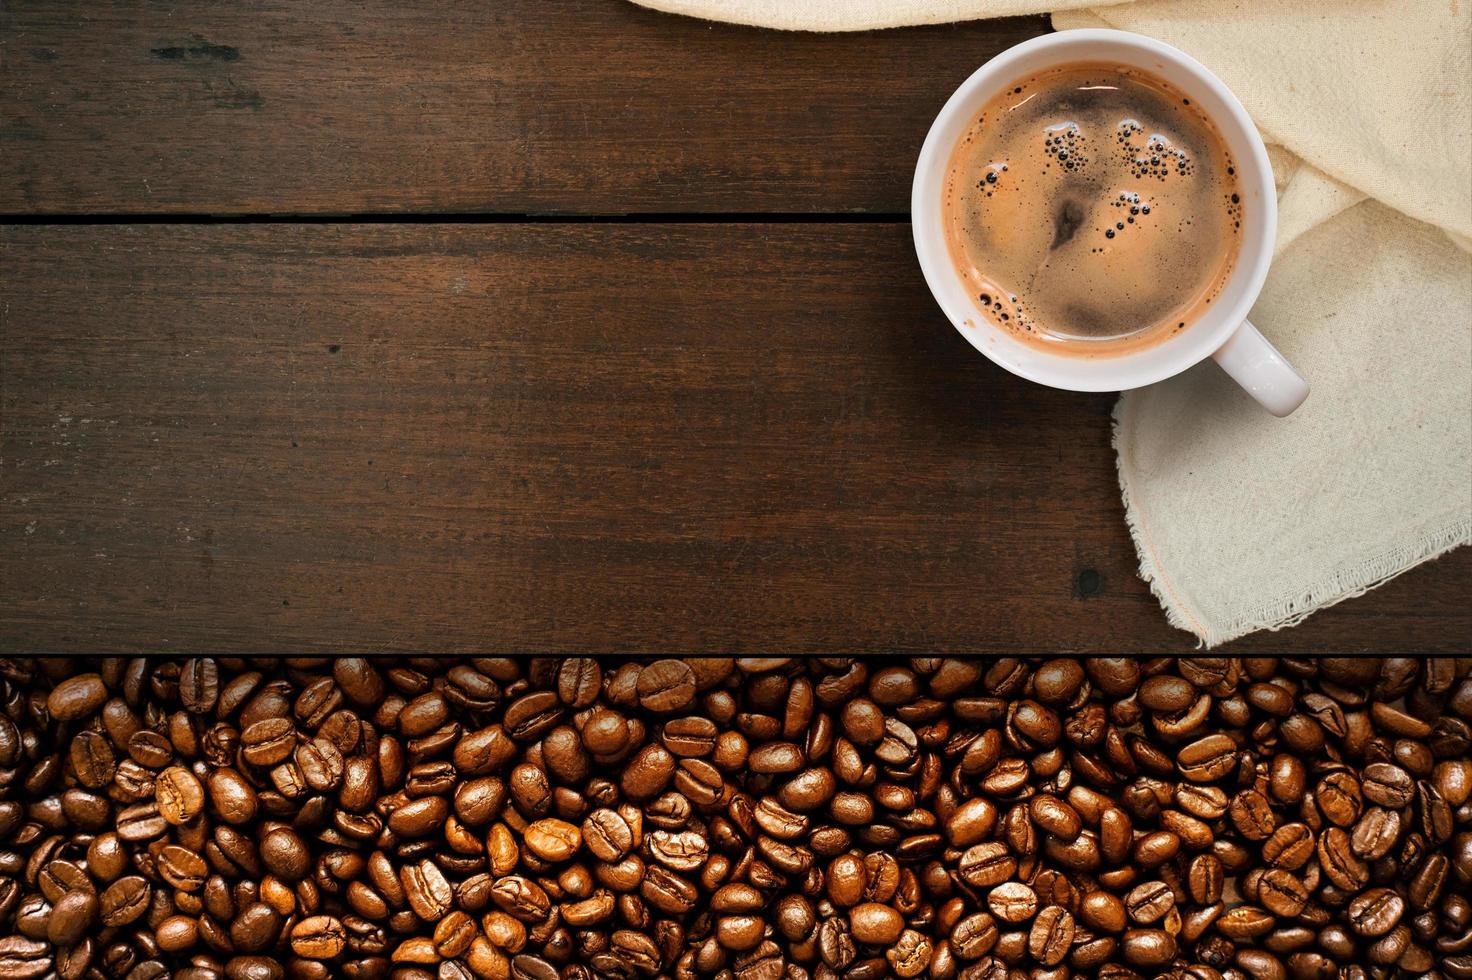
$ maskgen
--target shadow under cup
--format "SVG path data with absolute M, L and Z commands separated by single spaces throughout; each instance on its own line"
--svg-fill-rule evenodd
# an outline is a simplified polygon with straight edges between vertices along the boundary
M 1178 373 L 1216 352 L 1244 321 L 1266 278 L 1276 229 L 1276 194 L 1264 144 L 1244 109 L 1222 82 L 1188 55 L 1159 41 L 1129 32 L 1090 29 L 1060 32 L 1023 43 L 994 58 L 965 81 L 944 106 L 932 126 L 921 151 L 912 192 L 912 222 L 917 255 L 930 288 L 952 323 L 975 348 L 1009 371 L 1046 385 L 1080 391 L 1117 391 L 1147 385 Z M 1027 344 L 986 321 L 951 258 L 945 236 L 943 200 L 947 170 L 952 152 L 984 107 L 996 95 L 1019 80 L 1050 69 L 1086 62 L 1106 62 L 1136 68 L 1157 76 L 1182 92 L 1212 121 L 1235 164 L 1243 203 L 1238 260 L 1214 303 L 1179 332 L 1151 346 L 1113 355 L 1092 357 L 1050 353 Z

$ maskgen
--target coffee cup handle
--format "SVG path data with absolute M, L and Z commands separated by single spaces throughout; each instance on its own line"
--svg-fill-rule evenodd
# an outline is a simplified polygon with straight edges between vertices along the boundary
M 1266 409 L 1277 417 L 1285 417 L 1299 407 L 1308 396 L 1310 389 L 1305 380 L 1253 324 L 1245 320 L 1213 355 L 1217 364 Z

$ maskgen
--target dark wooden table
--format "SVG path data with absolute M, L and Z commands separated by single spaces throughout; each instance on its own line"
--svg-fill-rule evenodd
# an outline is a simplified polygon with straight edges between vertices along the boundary
M 906 210 L 912 163 L 932 115 L 961 78 L 998 51 L 1047 29 L 1041 17 L 840 37 L 779 34 L 658 15 L 615 0 L 130 4 L 5 0 L 0 16 L 0 647 L 11 650 L 379 651 L 761 650 L 1190 651 L 1136 575 L 1107 435 L 1112 398 L 1053 391 L 1015 379 L 973 353 L 938 312 L 913 261 Z M 1472 636 L 1472 550 L 1464 550 L 1290 631 L 1237 642 L 1234 651 L 1454 650 Z

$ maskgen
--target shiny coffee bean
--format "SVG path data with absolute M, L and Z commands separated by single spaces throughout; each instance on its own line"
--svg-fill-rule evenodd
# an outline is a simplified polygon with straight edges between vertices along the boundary
M 1185 778 L 1194 782 L 1213 782 L 1224 777 L 1236 765 L 1237 749 L 1236 743 L 1227 734 L 1215 733 L 1201 738 L 1182 748 L 1176 755 L 1176 766 Z
M 52 689 L 46 700 L 46 708 L 51 718 L 61 722 L 74 722 L 87 717 L 101 707 L 108 697 L 108 690 L 101 677 L 96 673 L 83 673 L 65 678 Z
M 1054 905 L 1042 909 L 1033 921 L 1028 940 L 1028 950 L 1033 959 L 1046 966 L 1058 965 L 1067 955 L 1074 940 L 1075 924 L 1072 915 L 1064 908 Z
M 1020 881 L 1007 881 L 992 889 L 988 895 L 987 902 L 989 909 L 996 918 L 1004 922 L 1015 924 L 1028 921 L 1035 915 L 1039 906 L 1038 897 L 1034 889 Z
M 1366 767 L 1363 774 L 1362 791 L 1366 799 L 1373 803 L 1392 809 L 1397 809 L 1409 803 L 1414 790 L 1414 782 L 1411 776 L 1403 769 L 1391 763 L 1377 762 Z
M 636 687 L 639 703 L 646 710 L 661 714 L 667 714 L 685 709 L 692 703 L 696 689 L 696 680 L 693 670 L 683 661 L 669 659 L 656 661 L 640 671 Z
M 1405 902 L 1401 895 L 1389 888 L 1377 887 L 1368 890 L 1355 897 L 1348 905 L 1348 918 L 1352 929 L 1359 935 L 1373 937 L 1384 935 L 1398 924 L 1405 910 Z
M 1472 974 L 1472 906 L 1461 896 L 1472 876 L 1472 663 L 1449 658 L 883 658 L 297 658 L 266 660 L 105 658 L 83 668 L 44 659 L 0 659 L 6 706 L 0 719 L 0 911 L 14 934 L 0 938 L 0 976 L 431 978 L 721 977 L 725 980 L 959 980 L 1177 975 L 1194 979 Z
M 1143 968 L 1154 968 L 1166 965 L 1176 956 L 1177 946 L 1174 937 L 1167 931 L 1156 929 L 1130 929 L 1125 932 L 1120 943 L 1120 949 L 1126 962 L 1132 966 Z
M 1142 925 L 1149 925 L 1158 921 L 1175 907 L 1175 897 L 1169 886 L 1160 881 L 1149 881 L 1141 884 L 1132 889 L 1124 898 L 1125 909 L 1132 920 Z

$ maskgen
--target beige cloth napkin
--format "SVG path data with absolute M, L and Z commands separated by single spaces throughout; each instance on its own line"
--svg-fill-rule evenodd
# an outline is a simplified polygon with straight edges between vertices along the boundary
M 1210 363 L 1119 399 L 1114 438 L 1127 517 L 1140 557 L 1140 569 L 1175 626 L 1190 630 L 1208 647 L 1252 631 L 1285 627 L 1472 539 L 1472 51 L 1472 0 L 1141 0 L 1094 7 L 1076 0 L 636 0 L 656 9 L 732 22 L 797 30 L 859 30 L 1052 10 L 1055 28 L 1111 27 L 1141 32 L 1175 44 L 1205 63 L 1236 92 L 1270 144 L 1281 204 L 1277 257 L 1252 319 L 1310 381 L 1314 391 L 1295 415 L 1280 421 L 1259 408 Z

